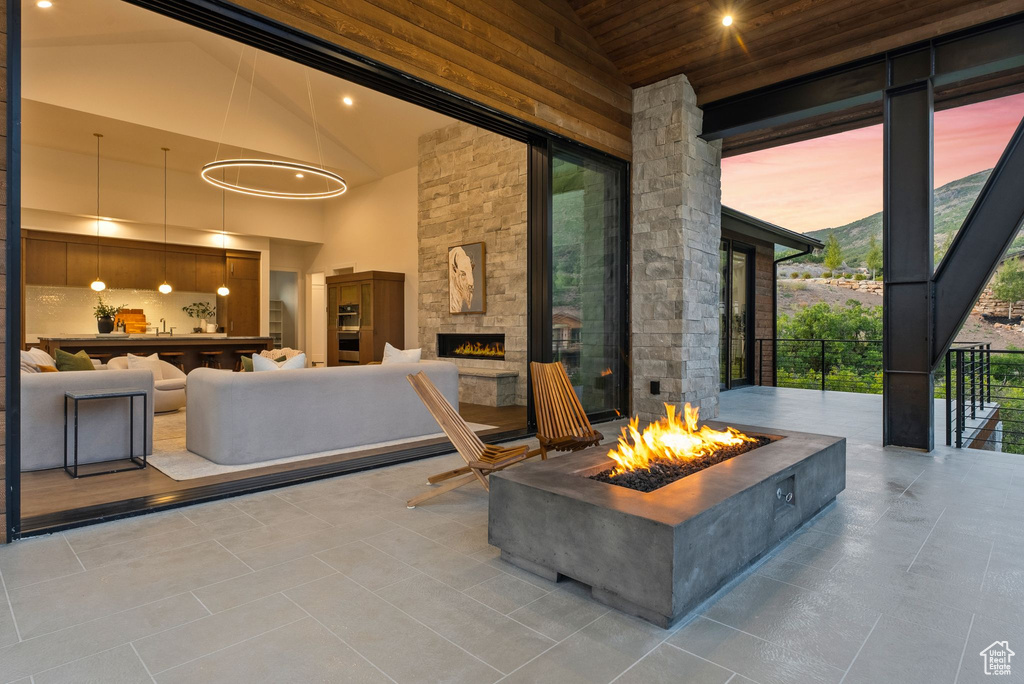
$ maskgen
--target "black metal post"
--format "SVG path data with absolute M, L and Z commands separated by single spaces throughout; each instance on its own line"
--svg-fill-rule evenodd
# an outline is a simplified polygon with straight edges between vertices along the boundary
M 965 416 L 964 405 L 964 359 L 962 350 L 956 350 L 957 385 L 956 394 L 956 448 L 962 448 L 962 441 L 964 429 Z
M 970 408 L 972 420 L 976 418 L 977 392 L 976 382 L 977 378 L 978 366 L 976 358 L 976 347 L 972 346 L 970 350 Z
M 883 218 L 883 252 L 889 256 L 884 263 L 883 340 L 883 444 L 930 450 L 934 447 L 934 384 L 931 361 L 933 304 L 931 279 L 933 274 L 933 184 L 932 180 L 933 126 L 932 50 L 927 48 L 888 56 L 887 61 L 887 86 L 883 96 L 884 178 Z
M 821 390 L 825 392 L 826 386 L 826 368 L 825 363 L 826 359 L 826 355 L 825 351 L 826 343 L 822 338 L 821 343 L 820 357 L 821 381 Z
M 952 409 L 952 398 L 951 357 L 952 353 L 950 350 L 945 357 L 945 442 L 947 446 L 952 446 L 952 437 L 951 433 L 952 427 L 952 417 L 951 413 Z

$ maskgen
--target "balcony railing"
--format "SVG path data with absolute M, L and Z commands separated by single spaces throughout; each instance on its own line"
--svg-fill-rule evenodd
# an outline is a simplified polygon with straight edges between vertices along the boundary
M 1024 350 L 993 350 L 989 343 L 966 343 L 957 345 L 947 353 L 944 362 L 934 374 L 935 398 L 945 400 L 945 443 L 949 445 L 1024 453 Z M 882 394 L 882 341 L 855 339 L 764 339 L 755 340 L 754 378 L 757 385 L 876 394 Z

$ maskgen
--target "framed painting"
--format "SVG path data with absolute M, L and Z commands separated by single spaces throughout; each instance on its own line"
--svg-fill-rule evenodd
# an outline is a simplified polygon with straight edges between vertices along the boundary
M 448 253 L 448 270 L 450 314 L 482 314 L 486 312 L 485 242 L 477 242 L 450 247 Z

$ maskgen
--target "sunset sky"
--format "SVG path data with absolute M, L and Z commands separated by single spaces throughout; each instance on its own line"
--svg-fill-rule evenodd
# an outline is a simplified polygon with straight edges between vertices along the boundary
M 852 131 L 725 159 L 722 163 L 722 203 L 789 229 L 801 232 L 842 225 L 882 210 L 882 126 L 877 125 Z M 1024 93 L 1004 98 L 935 113 L 935 159 L 934 178 L 936 187 L 994 165 L 1024 113 Z

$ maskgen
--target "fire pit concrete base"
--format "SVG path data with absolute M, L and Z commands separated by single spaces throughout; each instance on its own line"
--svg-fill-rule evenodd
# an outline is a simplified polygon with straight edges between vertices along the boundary
M 502 558 L 526 570 L 555 581 L 564 576 L 589 585 L 596 600 L 664 627 L 671 626 L 834 500 L 845 487 L 845 438 L 742 426 L 733 426 L 749 435 L 773 436 L 773 442 L 647 493 L 592 480 L 588 476 L 612 466 L 605 445 L 546 461 L 534 461 L 490 476 L 489 542 L 501 549 Z

